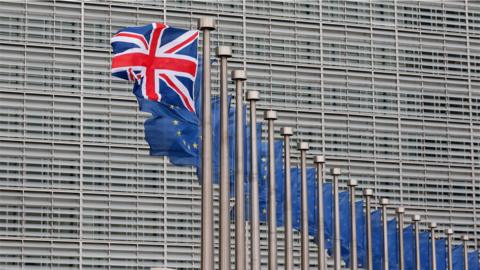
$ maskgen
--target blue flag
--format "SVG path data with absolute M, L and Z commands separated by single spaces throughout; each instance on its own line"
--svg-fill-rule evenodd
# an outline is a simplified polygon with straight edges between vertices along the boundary
M 300 198 L 301 194 L 301 184 L 300 169 L 297 167 L 292 167 L 291 170 L 291 183 L 292 211 L 292 228 L 298 231 L 301 229 L 301 202 Z
M 259 151 L 258 163 L 259 193 L 259 202 L 260 216 L 259 218 L 260 222 L 267 222 L 268 193 L 268 180 L 269 182 L 268 174 L 269 170 L 268 161 L 268 143 L 261 141 L 261 151 Z
M 431 252 L 430 247 L 431 246 L 430 241 L 430 237 L 429 232 L 425 231 L 424 231 L 420 233 L 420 266 L 422 270 L 430 270 L 430 266 L 431 264 L 430 260 L 431 256 L 430 257 Z
M 356 202 L 356 211 L 357 233 L 357 248 L 358 262 L 358 266 L 361 268 L 365 268 L 367 259 L 366 256 L 367 255 L 366 250 L 366 241 L 365 218 L 364 205 L 363 200 L 360 200 Z
M 436 252 L 437 270 L 446 270 L 447 267 L 446 264 L 447 259 L 446 240 L 445 238 L 440 238 L 442 239 L 437 239 L 435 242 Z
M 399 261 L 398 258 L 398 238 L 397 223 L 396 219 L 392 219 L 388 221 L 387 230 L 388 247 L 389 269 L 392 270 L 397 270 Z
M 333 254 L 333 187 L 331 182 L 323 184 L 324 208 L 324 227 L 325 243 L 327 251 L 330 255 Z
M 347 267 L 351 266 L 350 265 L 351 241 L 351 220 L 350 213 L 351 209 L 350 204 L 350 196 L 349 192 L 340 192 L 339 195 L 340 221 L 341 221 L 340 228 L 341 254 L 342 259 L 345 261 Z M 363 201 L 359 201 L 355 202 L 356 220 L 357 243 L 358 267 L 364 267 L 366 263 L 366 247 L 365 224 L 365 215 L 363 209 Z
M 452 248 L 453 265 L 453 270 L 462 270 L 464 269 L 463 260 L 463 245 L 457 245 Z
M 374 270 L 382 270 L 383 251 L 383 247 L 382 218 L 382 214 L 380 210 L 376 210 L 371 213 L 372 229 L 372 245 L 373 267 Z
M 173 164 L 178 165 L 196 165 L 198 161 L 199 131 L 199 125 L 198 118 L 193 114 L 181 107 L 170 106 L 160 102 L 154 102 L 137 96 L 140 110 L 151 113 L 153 116 L 145 121 L 145 138 L 150 147 L 150 154 L 156 156 L 168 156 Z
M 479 256 L 478 251 L 473 251 L 469 253 L 468 254 L 468 260 L 469 264 L 468 265 L 469 270 L 480 270 L 479 261 Z
M 405 227 L 403 232 L 404 234 L 404 261 L 405 269 L 414 269 L 415 265 L 415 242 L 413 229 L 413 225 L 408 225 L 410 226 Z
M 262 147 L 260 156 L 258 157 L 259 175 L 259 198 L 260 218 L 260 222 L 266 222 L 268 219 L 268 201 L 269 179 L 269 160 L 268 153 L 269 155 L 268 142 L 261 142 Z M 274 140 L 275 164 L 275 182 L 276 204 L 276 217 L 277 226 L 283 226 L 283 203 L 282 201 L 284 196 L 283 185 L 284 181 L 283 164 L 283 142 L 279 140 Z
M 316 188 L 316 168 L 306 168 L 307 187 L 308 229 L 308 234 L 316 239 L 317 239 L 318 233 L 317 229 L 318 227 L 317 223 L 318 219 L 318 207 L 316 203 L 317 199 Z M 301 168 L 295 167 L 291 169 L 292 193 L 292 212 L 293 228 L 297 230 L 301 230 Z
M 318 208 L 317 203 L 316 173 L 316 169 L 307 167 L 307 197 L 308 217 L 309 235 L 315 238 L 318 233 Z
M 212 157 L 213 183 L 219 184 L 220 180 L 220 157 L 221 139 L 221 135 L 220 124 L 221 126 L 220 117 L 220 107 L 221 103 L 219 97 L 213 97 L 212 100 L 212 153 Z M 231 99 L 231 95 L 228 98 L 228 120 L 234 119 L 235 115 L 235 109 L 230 105 Z M 228 136 L 228 145 L 231 145 L 235 143 L 233 136 Z M 229 155 L 228 159 L 230 160 L 229 165 L 233 162 L 230 161 L 235 157 L 229 151 Z M 229 125 L 228 127 L 229 133 L 234 129 Z M 228 123 L 232 123 L 234 121 L 228 121 Z
M 340 235 L 341 253 L 341 257 L 345 262 L 348 268 L 350 264 L 350 246 L 351 234 L 350 229 L 351 225 L 350 208 L 349 192 L 340 192 L 339 195 L 340 223 Z

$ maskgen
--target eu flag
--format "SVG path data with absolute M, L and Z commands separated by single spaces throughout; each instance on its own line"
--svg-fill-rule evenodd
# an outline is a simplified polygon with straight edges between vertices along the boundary
M 411 224 L 406 227 L 405 227 L 403 231 L 404 235 L 404 261 L 405 269 L 414 269 L 415 265 L 415 242 L 413 229 L 413 225 Z
M 168 156 L 173 164 L 178 165 L 196 165 L 198 161 L 199 129 L 199 122 L 197 116 L 184 108 L 153 101 L 137 96 L 138 103 L 141 111 L 149 112 L 153 115 L 145 121 L 145 138 L 150 147 L 150 155 L 159 156 Z
M 392 220 L 388 220 L 387 230 L 388 244 L 388 248 L 389 268 L 390 270 L 394 270 L 398 269 L 398 240 L 397 227 L 397 223 L 396 219 L 390 219 Z
M 469 253 L 468 254 L 468 262 L 469 270 L 476 270 L 480 269 L 479 262 L 479 256 L 478 251 L 473 251 Z
M 431 246 L 430 240 L 430 236 L 429 232 L 423 230 L 420 234 L 420 265 L 422 270 L 430 270 L 430 263 L 431 265 L 430 258 L 431 250 L 430 246 Z
M 372 229 L 372 243 L 373 265 L 373 270 L 382 270 L 383 251 L 383 247 L 382 218 L 382 214 L 380 210 L 376 210 L 371 213 Z
M 463 245 L 456 245 L 452 248 L 453 266 L 453 270 L 462 270 L 464 269 L 463 260 Z
M 446 247 L 446 239 L 444 238 L 442 238 L 435 241 L 436 250 L 437 270 L 446 270 L 447 266 L 446 265 L 447 252 Z
M 266 222 L 268 218 L 268 201 L 269 179 L 269 162 L 268 151 L 269 153 L 268 142 L 261 142 L 261 150 L 258 151 L 259 155 L 258 160 L 259 193 L 260 222 Z M 282 157 L 283 151 L 283 142 L 279 140 L 274 140 L 274 149 L 275 155 L 274 160 L 276 169 L 275 174 L 275 183 L 276 187 L 275 191 L 276 195 L 276 218 L 277 226 L 283 226 L 284 221 L 283 218 L 283 188 L 284 178 Z

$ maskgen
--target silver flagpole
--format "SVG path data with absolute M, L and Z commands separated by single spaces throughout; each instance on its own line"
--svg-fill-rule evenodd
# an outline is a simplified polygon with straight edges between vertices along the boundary
M 464 266 L 464 270 L 468 270 L 469 269 L 468 254 L 468 248 L 467 243 L 469 239 L 468 235 L 464 235 L 462 236 L 463 248 L 463 256 Z
M 265 111 L 264 116 L 268 123 L 268 134 L 269 156 L 269 175 L 268 208 L 268 227 L 269 241 L 268 270 L 277 270 L 277 254 L 276 231 L 276 196 L 275 192 L 276 188 L 275 181 L 275 162 L 274 139 L 274 122 L 277 118 L 276 112 L 272 110 L 268 110 L 270 111 Z
M 309 270 L 309 244 L 308 233 L 309 229 L 308 224 L 308 194 L 306 162 L 306 152 L 309 148 L 309 144 L 305 142 L 299 142 L 298 147 L 301 153 L 301 270 Z
M 250 159 L 250 169 L 251 179 L 250 183 L 251 201 L 251 239 L 251 265 L 250 270 L 260 270 L 260 241 L 259 218 L 259 201 L 258 178 L 257 142 L 257 134 L 256 125 L 257 121 L 256 114 L 256 103 L 259 99 L 260 96 L 258 91 L 247 91 L 247 98 L 250 102 L 250 136 L 251 140 Z
M 416 270 L 420 270 L 421 263 L 420 262 L 420 232 L 419 225 L 420 219 L 421 221 L 420 215 L 414 215 L 412 218 L 412 222 L 414 222 L 415 230 L 415 251 L 416 265 L 415 263 Z
M 284 233 L 285 243 L 285 270 L 293 270 L 293 252 L 292 219 L 292 206 L 291 189 L 290 156 L 290 139 L 289 137 L 293 135 L 293 129 L 290 127 L 283 127 L 281 130 L 281 134 L 284 138 L 284 158 L 285 180 L 284 192 L 285 194 L 285 203 L 284 207 L 285 219 L 285 229 Z
M 382 210 L 383 238 L 383 269 L 389 269 L 389 259 L 388 254 L 389 256 L 388 241 L 388 232 L 387 211 L 387 206 L 389 202 L 390 201 L 386 198 L 382 198 L 380 201 L 380 205 L 382 206 Z
M 216 53 L 220 60 L 220 94 L 221 104 L 220 111 L 221 115 L 220 120 L 220 128 L 221 132 L 220 149 L 220 206 L 219 204 L 220 212 L 220 248 L 219 252 L 220 270 L 228 270 L 231 268 L 230 237 L 230 194 L 229 164 L 228 127 L 228 109 L 227 66 L 227 58 L 232 55 L 230 46 L 221 46 L 217 48 Z
M 351 225 L 350 230 L 351 228 L 350 255 L 350 269 L 353 270 L 357 270 L 358 266 L 357 249 L 357 233 L 356 228 L 357 230 L 356 217 L 356 211 L 355 192 L 355 188 L 358 184 L 357 180 L 351 178 L 348 182 L 348 186 L 350 190 L 350 213 Z
M 436 240 L 435 235 L 435 229 L 437 226 L 435 222 L 431 222 L 429 225 L 430 230 L 431 244 L 431 270 L 437 270 L 436 255 L 436 248 L 435 244 Z
M 325 249 L 324 226 L 324 211 L 323 196 L 324 172 L 325 156 L 315 156 L 314 161 L 316 165 L 317 169 L 317 195 L 318 193 L 317 199 L 316 206 L 317 204 L 318 218 L 317 222 L 318 240 L 317 244 L 318 246 L 318 270 L 326 270 Z
M 366 241 L 367 261 L 367 265 L 366 269 L 368 270 L 372 270 L 373 268 L 372 246 L 372 234 L 371 213 L 371 198 L 373 195 L 373 190 L 369 189 L 364 189 L 363 194 L 365 198 L 365 210 L 366 224 L 365 228 L 366 232 Z
M 201 244 L 201 270 L 210 270 L 214 268 L 213 235 L 213 196 L 212 173 L 212 137 L 211 106 L 211 91 L 210 86 L 211 82 L 210 61 L 210 31 L 215 30 L 215 22 L 213 18 L 205 17 L 198 20 L 198 28 L 203 31 L 203 84 L 202 101 L 203 99 L 202 114 L 203 116 L 202 127 L 202 189 Z
M 453 230 L 450 228 L 449 228 L 445 230 L 445 234 L 447 235 L 447 247 L 448 263 L 447 270 L 453 270 L 453 265 L 452 246 L 452 240 Z
M 404 215 L 405 211 L 404 207 L 398 207 L 396 210 L 397 218 L 397 222 L 398 230 L 397 235 L 398 233 L 398 245 L 399 253 L 398 251 L 399 257 L 398 255 L 399 266 L 399 270 L 405 270 L 404 259 L 404 236 L 403 232 L 404 224 Z
M 333 203 L 334 228 L 334 270 L 341 270 L 341 258 L 340 235 L 340 227 L 339 204 L 339 189 L 338 178 L 341 172 L 340 168 L 332 168 L 331 173 L 333 177 L 333 196 L 334 194 Z
M 236 131 L 235 154 L 235 223 L 235 262 L 237 270 L 246 270 L 245 227 L 244 196 L 244 149 L 243 104 L 243 88 L 242 90 L 243 83 L 246 79 L 246 72 L 243 70 L 233 70 L 231 75 L 233 80 L 235 81 L 236 91 Z

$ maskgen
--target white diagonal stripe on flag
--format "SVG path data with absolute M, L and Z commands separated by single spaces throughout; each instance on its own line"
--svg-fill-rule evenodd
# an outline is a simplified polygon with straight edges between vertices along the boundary
M 198 31 L 195 30 L 191 30 L 186 32 L 177 38 L 161 47 L 157 50 L 157 56 L 164 53 L 168 50 L 176 46 L 190 38 L 193 35 Z M 190 42 L 188 43 L 178 49 L 174 52 L 171 53 L 174 53 L 192 43 Z M 197 40 L 199 39 L 194 39 L 192 42 Z

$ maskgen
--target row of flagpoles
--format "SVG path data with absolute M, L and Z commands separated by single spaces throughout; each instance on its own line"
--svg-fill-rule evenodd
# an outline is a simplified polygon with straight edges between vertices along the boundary
M 232 70 L 231 77 L 235 84 L 236 113 L 235 122 L 235 202 L 235 270 L 247 270 L 245 222 L 245 170 L 249 169 L 250 213 L 250 270 L 260 270 L 260 229 L 259 184 L 256 103 L 260 97 L 258 91 L 248 91 L 246 98 L 249 103 L 249 139 L 244 138 L 244 127 L 243 84 L 246 79 L 246 72 L 242 70 Z M 215 29 L 215 21 L 211 18 L 200 18 L 198 28 L 203 31 L 203 67 L 202 116 L 202 167 L 201 172 L 202 190 L 201 269 L 206 270 L 214 269 L 213 234 L 213 224 L 212 119 L 210 79 L 210 32 Z M 231 48 L 224 46 L 216 48 L 216 54 L 220 61 L 220 170 L 219 174 L 220 194 L 220 233 L 219 264 L 221 270 L 231 269 L 230 230 L 230 185 L 229 142 L 229 100 L 227 90 L 227 59 L 232 56 Z M 268 139 L 268 248 L 268 269 L 277 270 L 277 223 L 276 171 L 275 152 L 274 125 L 277 115 L 275 111 L 269 110 L 263 114 L 267 123 Z M 292 180 L 290 160 L 290 138 L 293 134 L 293 128 L 283 127 L 280 132 L 283 138 L 284 195 L 285 269 L 289 270 L 293 269 L 292 212 Z M 382 254 L 381 269 L 408 269 L 405 265 L 404 226 L 405 209 L 399 206 L 396 210 L 397 243 L 396 247 L 398 268 L 393 268 L 389 263 L 389 236 L 387 214 L 388 199 L 380 199 L 382 231 Z M 307 160 L 308 143 L 302 142 L 297 145 L 300 152 L 301 198 L 300 210 L 301 256 L 301 269 L 309 269 L 309 238 Z M 326 258 L 325 218 L 324 199 L 325 158 L 321 156 L 314 156 L 314 162 L 316 169 L 316 224 L 318 252 L 318 269 L 327 269 Z M 341 260 L 342 256 L 340 230 L 339 177 L 341 173 L 339 168 L 331 168 L 333 199 L 332 207 L 333 229 L 332 236 L 334 266 L 335 270 L 341 269 Z M 355 196 L 357 180 L 348 180 L 350 209 L 350 230 L 349 265 L 352 270 L 357 270 L 359 258 L 357 241 L 359 237 L 357 228 L 364 224 L 357 224 L 357 209 Z M 372 237 L 372 190 L 366 188 L 362 193 L 365 201 L 365 218 L 364 231 L 366 258 L 365 268 L 369 270 L 375 269 Z M 420 216 L 415 215 L 412 220 L 415 231 L 415 269 L 421 270 L 421 261 L 426 259 L 420 257 Z M 437 270 L 435 235 L 436 223 L 430 223 L 430 232 L 430 265 L 432 270 Z M 448 229 L 444 232 L 447 236 L 448 270 L 453 270 L 452 245 L 452 230 Z M 463 270 L 470 270 L 467 248 L 468 236 L 463 238 Z M 245 165 L 244 148 L 248 140 L 249 146 L 249 168 Z

